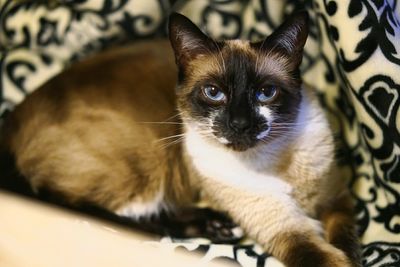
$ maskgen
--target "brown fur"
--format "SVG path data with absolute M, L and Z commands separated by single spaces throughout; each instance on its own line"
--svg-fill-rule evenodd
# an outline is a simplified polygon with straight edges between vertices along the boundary
M 295 231 L 293 232 L 279 234 L 276 238 L 274 242 L 276 245 L 275 254 L 288 266 L 296 267 L 309 266 L 330 266 L 334 267 L 345 266 L 350 266 L 350 261 L 346 259 L 341 251 L 333 249 L 329 246 L 325 245 L 323 240 L 315 237 L 306 233 L 300 233 Z
M 70 203 L 89 202 L 111 210 L 115 210 L 131 201 L 145 202 L 151 198 L 169 183 L 177 184 L 174 190 L 168 190 L 168 198 L 182 200 L 189 196 L 187 182 L 183 178 L 185 171 L 180 163 L 182 159 L 180 146 L 172 146 L 168 149 L 162 149 L 164 143 L 156 141 L 162 138 L 180 132 L 179 125 L 169 124 L 165 125 L 141 123 L 163 121 L 177 113 L 175 109 L 174 90 L 176 71 L 173 63 L 171 50 L 167 42 L 149 44 L 147 43 L 107 52 L 75 65 L 50 81 L 26 99 L 12 114 L 8 120 L 5 128 L 9 150 L 16 155 L 17 166 L 35 190 L 47 189 L 61 193 Z M 132 75 L 141 78 L 132 80 Z
M 354 204 L 349 194 L 345 193 L 340 195 L 322 208 L 319 212 L 318 216 L 324 224 L 326 230 L 325 235 L 326 240 L 337 248 L 345 252 L 346 254 L 353 263 L 355 267 L 361 266 L 361 254 L 354 215 Z

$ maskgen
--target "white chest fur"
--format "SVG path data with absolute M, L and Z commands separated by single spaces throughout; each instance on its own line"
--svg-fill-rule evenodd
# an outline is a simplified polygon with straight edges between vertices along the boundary
M 254 170 L 250 165 L 258 165 L 257 161 L 266 160 L 257 154 L 249 155 L 238 154 L 244 152 L 235 152 L 213 143 L 206 140 L 189 126 L 187 132 L 185 142 L 186 148 L 192 159 L 194 165 L 199 173 L 205 177 L 216 180 L 230 186 L 239 188 L 253 194 L 266 195 L 275 194 L 273 195 L 289 194 L 292 189 L 290 185 L 272 174 L 266 173 L 261 173 Z M 246 164 L 252 161 L 252 164 Z

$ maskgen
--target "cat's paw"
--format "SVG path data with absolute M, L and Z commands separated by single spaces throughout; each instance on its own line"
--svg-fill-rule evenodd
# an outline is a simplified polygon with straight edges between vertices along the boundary
M 207 209 L 200 209 L 196 210 L 196 214 L 195 218 L 188 223 L 185 228 L 185 232 L 187 236 L 196 236 L 206 238 L 210 240 L 214 243 L 236 243 L 242 239 L 244 235 L 242 229 L 238 226 L 226 215 L 211 209 L 205 208 Z
M 169 219 L 170 230 L 172 229 L 171 235 L 180 238 L 190 238 L 199 237 L 208 239 L 214 243 L 236 243 L 242 239 L 244 235 L 243 231 L 227 216 L 219 212 L 206 208 L 194 208 L 182 211 L 178 214 L 173 219 Z
M 358 263 L 352 263 L 343 251 L 336 248 L 317 235 L 307 234 L 298 234 L 292 233 L 289 235 L 282 235 L 280 240 L 275 243 L 276 253 L 277 258 L 289 267 L 359 267 Z
M 336 250 L 336 251 L 330 253 L 327 260 L 326 265 L 325 263 L 324 267 L 358 267 L 359 265 L 355 263 L 352 263 L 348 257 L 341 251 L 337 249 Z
M 324 267 L 358 267 L 362 266 L 359 263 L 351 262 L 351 260 L 346 256 L 344 252 L 332 246 L 333 245 L 328 245 L 323 246 L 323 252 L 322 250 L 323 255 L 323 259 L 322 264 L 317 266 Z
M 326 252 L 328 251 L 315 251 L 312 255 L 308 255 L 305 257 L 298 257 L 300 258 L 290 260 L 290 264 L 286 265 L 289 267 L 346 267 L 360 267 L 357 265 L 352 263 L 346 255 L 341 251 L 339 250 Z
M 233 223 L 229 218 L 212 218 L 214 219 L 207 220 L 204 235 L 214 243 L 235 243 L 244 237 L 244 233 L 242 229 L 238 226 Z

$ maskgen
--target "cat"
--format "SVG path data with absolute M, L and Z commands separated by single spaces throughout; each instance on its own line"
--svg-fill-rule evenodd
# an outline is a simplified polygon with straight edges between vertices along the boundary
M 339 267 L 360 266 L 359 246 L 352 211 L 352 204 L 345 184 L 335 170 L 333 137 L 324 113 L 311 89 L 302 85 L 299 68 L 302 58 L 302 53 L 308 34 L 308 16 L 306 11 L 294 14 L 264 40 L 257 42 L 238 40 L 216 41 L 207 36 L 185 16 L 175 13 L 171 14 L 169 22 L 169 41 L 144 42 L 100 53 L 72 66 L 33 93 L 8 116 L 2 134 L 2 151 L 11 155 L 25 187 L 37 194 L 48 192 L 75 207 L 86 203 L 135 220 L 165 211 L 174 212 L 190 207 L 200 199 L 206 199 L 213 208 L 225 213 L 268 252 L 275 256 L 287 266 L 306 266 Z

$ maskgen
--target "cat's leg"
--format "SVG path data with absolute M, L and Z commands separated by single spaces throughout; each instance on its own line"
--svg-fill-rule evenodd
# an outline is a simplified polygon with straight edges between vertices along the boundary
M 346 254 L 351 260 L 354 266 L 357 267 L 361 266 L 361 250 L 357 232 L 356 223 L 354 217 L 354 207 L 349 194 L 343 194 L 332 201 L 329 205 L 322 208 L 319 216 L 325 228 L 326 240 L 333 245 L 346 253 Z
M 208 180 L 204 182 L 209 184 L 204 187 L 207 191 L 207 195 L 214 203 L 218 203 L 219 207 L 227 212 L 238 225 L 242 227 L 246 234 L 257 241 L 268 252 L 277 258 L 288 267 L 351 267 L 352 265 L 349 259 L 342 251 L 328 243 L 323 237 L 322 228 L 319 222 L 307 217 L 298 206 L 296 202 L 288 195 L 284 195 L 269 193 L 263 195 L 245 191 L 241 188 L 237 188 L 219 184 L 212 180 Z

